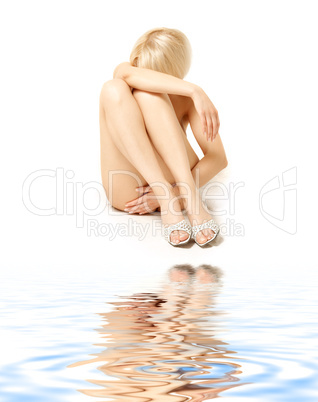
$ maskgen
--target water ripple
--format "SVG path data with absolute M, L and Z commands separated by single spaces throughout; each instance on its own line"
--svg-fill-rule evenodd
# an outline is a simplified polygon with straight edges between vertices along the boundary
M 172 401 L 208 401 L 221 396 L 225 401 L 264 402 L 314 402 L 318 400 L 317 374 L 318 368 L 317 293 L 310 280 L 304 285 L 286 286 L 282 283 L 249 282 L 247 276 L 236 282 L 223 282 L 221 270 L 210 266 L 189 270 L 189 266 L 178 266 L 169 270 L 166 279 L 159 283 L 149 285 L 148 291 L 122 291 L 120 277 L 109 286 L 101 283 L 29 282 L 25 293 L 26 283 L 17 281 L 3 285 L 0 295 L 1 352 L 0 383 L 2 402 L 28 401 L 63 402 L 96 400 L 109 401 Z

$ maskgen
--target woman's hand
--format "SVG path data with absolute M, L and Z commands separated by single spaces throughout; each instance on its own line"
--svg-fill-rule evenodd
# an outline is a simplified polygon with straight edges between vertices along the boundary
M 207 137 L 207 141 L 211 140 L 212 143 L 218 133 L 220 124 L 218 113 L 215 107 L 212 102 L 202 88 L 201 88 L 196 85 L 191 97 L 194 103 L 195 108 L 199 114 L 202 124 L 203 133 Z
M 126 211 L 132 214 L 133 213 L 143 214 L 150 213 L 156 210 L 160 206 L 158 201 L 155 196 L 150 186 L 143 186 L 136 188 L 140 195 L 139 197 L 125 204 L 125 211 Z

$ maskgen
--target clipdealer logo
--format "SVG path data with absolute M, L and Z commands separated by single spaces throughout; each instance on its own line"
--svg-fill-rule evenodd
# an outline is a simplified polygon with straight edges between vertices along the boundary
M 101 236 L 113 239 L 118 236 L 137 236 L 140 241 L 144 239 L 147 233 L 155 236 L 158 231 L 162 230 L 161 219 L 153 219 L 150 225 L 137 219 L 125 220 L 126 214 L 112 207 L 111 198 L 112 194 L 110 190 L 108 202 L 102 183 L 95 181 L 82 182 L 75 179 L 75 174 L 73 170 L 67 170 L 62 167 L 54 169 L 40 169 L 32 172 L 24 180 L 22 190 L 22 200 L 26 209 L 33 214 L 39 216 L 74 216 L 76 221 L 76 228 L 86 228 L 88 236 Z M 228 236 L 245 236 L 245 226 L 235 219 L 236 211 L 236 193 L 246 186 L 243 181 L 236 183 L 231 182 L 227 184 L 216 181 L 212 181 L 202 187 L 202 198 L 206 201 L 209 212 L 214 216 L 222 216 L 226 219 L 219 225 L 221 234 Z M 265 218 L 280 228 L 287 226 L 288 218 L 281 220 L 270 213 L 267 207 L 263 202 L 269 193 L 274 191 L 272 183 L 274 179 L 262 187 L 260 198 L 260 210 Z M 112 183 L 114 174 L 131 174 L 133 173 L 120 170 L 110 172 L 109 182 Z M 122 217 L 123 221 L 109 219 L 111 215 Z M 289 176 L 284 174 L 284 185 L 287 185 L 287 180 Z M 213 202 L 213 209 L 208 207 L 209 202 Z M 292 211 L 286 215 L 292 216 Z M 107 209 L 106 214 L 102 213 Z
M 90 181 L 86 183 L 72 181 L 75 176 L 74 171 L 70 170 L 65 171 L 61 166 L 55 169 L 40 169 L 29 174 L 23 182 L 22 191 L 22 201 L 27 210 L 32 213 L 39 216 L 62 215 L 75 216 L 76 220 L 76 227 L 83 228 L 87 216 L 96 216 L 102 213 L 105 209 L 107 205 L 105 201 L 105 194 L 104 189 L 101 183 L 94 181 Z M 37 198 L 31 196 L 32 186 L 37 186 L 37 181 L 41 179 L 50 180 L 55 192 L 55 199 L 51 199 L 51 206 L 48 208 L 43 207 Z M 97 204 L 92 207 L 88 205 L 87 197 L 91 191 L 97 192 L 98 200 Z
M 262 216 L 269 222 L 276 227 L 292 235 L 297 233 L 297 191 L 296 187 L 297 183 L 297 168 L 293 167 L 283 172 L 280 176 L 276 176 L 267 182 L 261 189 L 259 197 L 259 206 Z

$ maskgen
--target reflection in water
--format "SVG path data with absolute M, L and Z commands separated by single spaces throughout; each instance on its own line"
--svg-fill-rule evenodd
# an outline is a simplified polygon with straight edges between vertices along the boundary
M 100 315 L 104 323 L 99 331 L 106 342 L 97 345 L 107 348 L 88 361 L 75 363 L 69 367 L 98 362 L 103 364 L 98 368 L 105 376 L 105 380 L 89 380 L 89 382 L 103 388 L 96 389 L 80 390 L 85 394 L 96 397 L 104 397 L 108 400 L 137 401 L 203 401 L 218 397 L 220 392 L 243 384 L 237 376 L 241 373 L 237 358 L 229 355 L 236 352 L 227 349 L 226 344 L 215 336 L 222 313 L 215 308 L 215 297 L 219 291 L 222 273 L 220 269 L 206 265 L 195 268 L 189 265 L 176 265 L 169 270 L 169 279 L 163 284 L 160 293 L 138 293 L 128 297 L 118 297 L 117 301 L 109 303 L 114 306 L 112 311 Z

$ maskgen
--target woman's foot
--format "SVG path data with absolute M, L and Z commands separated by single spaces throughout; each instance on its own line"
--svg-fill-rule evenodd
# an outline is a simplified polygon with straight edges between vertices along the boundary
M 207 211 L 201 198 L 197 190 L 195 194 L 191 198 L 191 202 L 188 200 L 186 203 L 186 210 L 192 227 L 203 224 L 207 222 L 213 218 Z M 199 244 L 203 244 L 214 238 L 216 233 L 210 228 L 205 228 L 197 233 L 195 239 Z
M 182 213 L 181 208 L 179 201 L 171 188 L 169 199 L 160 200 L 160 205 L 161 217 L 163 225 L 166 228 L 172 225 L 175 225 L 185 219 Z M 173 230 L 170 234 L 170 241 L 176 245 L 187 240 L 190 236 L 188 232 L 184 230 Z

